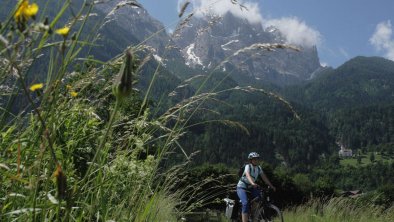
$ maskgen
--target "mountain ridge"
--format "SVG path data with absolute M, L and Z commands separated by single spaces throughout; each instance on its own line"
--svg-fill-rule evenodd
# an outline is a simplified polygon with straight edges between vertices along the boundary
M 204 17 L 193 17 L 186 23 L 181 22 L 177 29 L 173 35 L 173 40 L 181 50 L 183 55 L 189 66 L 193 67 L 198 66 L 204 69 L 212 69 L 226 60 L 237 68 L 236 72 L 240 72 L 258 80 L 262 79 L 280 85 L 289 85 L 301 82 L 311 77 L 312 73 L 321 68 L 316 47 L 304 48 L 299 52 L 285 49 L 266 52 L 258 51 L 254 51 L 249 54 L 232 56 L 238 51 L 257 43 L 277 43 L 284 44 L 285 40 L 278 30 L 273 27 L 263 28 L 261 24 L 251 24 L 245 19 L 240 19 L 229 12 L 223 16 L 208 14 Z M 222 69 L 227 70 L 228 66 L 224 65 Z
M 320 73 L 318 77 L 303 84 L 288 88 L 285 93 L 289 99 L 299 102 L 308 104 L 317 109 L 330 110 L 358 106 L 367 106 L 382 103 L 392 103 L 394 100 L 394 62 L 385 58 L 377 57 L 371 57 L 359 56 L 349 60 L 342 65 L 335 69 L 328 68 Z

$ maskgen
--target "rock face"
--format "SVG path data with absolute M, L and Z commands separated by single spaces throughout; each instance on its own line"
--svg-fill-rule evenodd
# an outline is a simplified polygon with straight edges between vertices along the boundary
M 236 17 L 229 12 L 222 17 L 208 14 L 204 17 L 192 17 L 187 23 L 180 22 L 178 29 L 170 37 L 166 31 L 162 23 L 150 16 L 144 8 L 130 5 L 131 1 L 113 0 L 97 5 L 97 16 L 95 20 L 101 20 L 102 24 L 98 28 L 98 37 L 95 43 L 98 47 L 94 47 L 90 52 L 97 58 L 103 60 L 111 59 L 124 51 L 128 46 L 147 45 L 154 59 L 163 64 L 173 62 L 178 67 L 170 66 L 166 67 L 172 72 L 171 68 L 176 69 L 185 64 L 191 68 L 198 67 L 207 70 L 216 68 L 226 60 L 229 61 L 218 68 L 222 70 L 231 71 L 237 75 L 237 79 L 247 78 L 248 80 L 269 82 L 279 85 L 291 85 L 312 78 L 319 73 L 321 68 L 318 57 L 316 47 L 304 48 L 299 52 L 281 49 L 269 52 L 260 50 L 254 50 L 247 53 L 241 53 L 236 56 L 231 56 L 237 51 L 256 43 L 284 43 L 284 39 L 280 32 L 274 27 L 263 28 L 261 24 L 251 24 L 247 20 Z M 5 8 L 12 8 L 14 4 L 9 3 Z M 79 2 L 72 7 L 78 7 Z M 2 12 L 0 17 L 5 17 Z
M 151 17 L 145 9 L 129 5 L 121 5 L 125 1 L 115 0 L 98 6 L 99 10 L 105 15 L 104 24 L 99 32 L 102 36 L 100 44 L 105 46 L 102 55 L 111 58 L 121 52 L 128 46 L 142 43 L 151 47 L 152 53 L 157 61 L 170 60 L 183 63 L 192 68 L 201 68 L 207 70 L 218 68 L 218 64 L 222 64 L 219 68 L 224 71 L 230 71 L 236 74 L 238 79 L 246 78 L 250 80 L 268 82 L 283 86 L 295 84 L 308 79 L 321 68 L 316 47 L 302 48 L 300 52 L 284 49 L 278 49 L 274 51 L 253 50 L 233 56 L 235 52 L 256 43 L 284 43 L 284 38 L 275 27 L 264 28 L 260 23 L 252 24 L 246 20 L 236 17 L 229 12 L 222 17 L 208 14 L 204 17 L 193 17 L 187 22 L 181 22 L 171 37 L 166 33 L 163 24 Z
M 299 83 L 301 81 L 309 79 L 314 72 L 321 68 L 316 47 L 302 48 L 300 52 L 286 49 L 279 49 L 272 51 L 253 50 L 248 53 L 242 53 L 235 56 L 231 56 L 236 52 L 241 49 L 256 43 L 284 43 L 284 39 L 280 32 L 274 27 L 269 27 L 264 29 L 260 23 L 252 24 L 245 19 L 238 18 L 230 13 L 228 13 L 221 17 L 213 15 L 207 15 L 204 17 L 193 17 L 188 22 L 178 26 L 177 30 L 173 33 L 173 39 L 177 46 L 180 48 L 188 66 L 194 67 L 199 66 L 205 69 L 210 69 L 215 68 L 229 57 L 227 64 L 220 68 L 225 70 L 231 67 L 235 67 L 238 73 L 259 80 L 271 82 L 280 85 L 287 85 Z
M 98 4 L 97 9 L 105 16 L 103 24 L 100 28 L 100 35 L 102 35 L 102 45 L 106 47 L 112 47 L 105 50 L 105 51 L 109 52 L 115 49 L 115 51 L 121 52 L 130 45 L 136 46 L 137 45 L 147 45 L 155 57 L 159 59 L 164 55 L 183 59 L 179 51 L 180 50 L 169 49 L 168 45 L 173 45 L 171 37 L 167 34 L 163 24 L 149 15 L 149 14 L 143 7 L 139 7 L 128 4 L 124 1 L 120 0 L 108 1 L 104 4 Z

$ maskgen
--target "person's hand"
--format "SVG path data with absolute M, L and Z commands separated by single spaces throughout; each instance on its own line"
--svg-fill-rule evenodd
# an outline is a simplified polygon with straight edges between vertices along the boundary
M 253 184 L 252 185 L 253 188 L 258 188 L 259 186 L 259 185 L 255 183 Z

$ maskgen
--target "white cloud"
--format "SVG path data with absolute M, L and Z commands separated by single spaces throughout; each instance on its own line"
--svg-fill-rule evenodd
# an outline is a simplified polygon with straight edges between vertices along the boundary
M 247 19 L 251 23 L 257 23 L 262 21 L 262 17 L 258 5 L 258 3 L 250 1 L 245 1 L 239 0 L 238 3 L 240 4 L 235 4 L 231 3 L 231 0 L 221 0 L 217 1 L 207 0 L 190 0 L 195 9 L 195 16 L 202 16 L 208 12 L 216 14 L 221 16 L 229 12 L 238 17 Z M 184 0 L 178 0 L 178 9 L 186 1 Z M 246 8 L 239 6 L 241 5 L 246 7 Z
M 375 33 L 372 36 L 369 40 L 370 43 L 379 51 L 384 51 L 387 58 L 394 61 L 394 40 L 392 36 L 392 27 L 391 22 L 389 19 L 388 21 L 379 23 L 376 27 Z
M 264 26 L 268 27 L 269 26 L 274 26 L 278 28 L 280 32 L 284 35 L 288 43 L 293 44 L 301 45 L 303 46 L 310 47 L 315 45 L 319 45 L 321 42 L 321 34 L 316 30 L 306 25 L 304 21 L 300 21 L 297 17 L 286 17 L 278 19 L 273 19 L 264 21 Z

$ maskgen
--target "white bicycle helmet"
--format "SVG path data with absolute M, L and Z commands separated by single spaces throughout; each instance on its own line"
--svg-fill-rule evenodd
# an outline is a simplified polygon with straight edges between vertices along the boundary
M 258 158 L 261 156 L 259 154 L 255 152 L 251 152 L 248 156 L 248 159 Z

